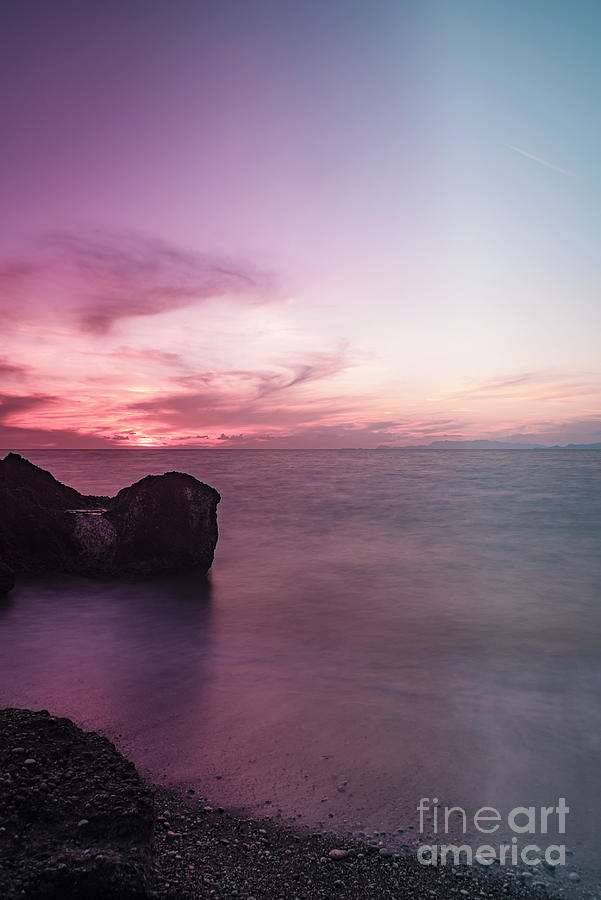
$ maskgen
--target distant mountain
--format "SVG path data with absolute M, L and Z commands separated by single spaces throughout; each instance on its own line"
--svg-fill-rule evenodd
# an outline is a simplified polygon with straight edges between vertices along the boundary
M 405 449 L 474 450 L 601 450 L 601 442 L 582 444 L 571 443 L 566 445 L 555 445 L 533 444 L 522 442 L 511 442 L 484 440 L 441 440 L 431 442 L 430 444 L 410 447 L 389 445 L 380 445 L 375 449 L 380 450 Z
M 471 449 L 486 450 L 491 449 L 496 450 L 531 449 L 545 449 L 545 445 L 539 444 L 530 444 L 523 442 L 500 441 L 486 440 L 442 440 L 438 441 L 434 441 L 427 445 L 430 449 Z

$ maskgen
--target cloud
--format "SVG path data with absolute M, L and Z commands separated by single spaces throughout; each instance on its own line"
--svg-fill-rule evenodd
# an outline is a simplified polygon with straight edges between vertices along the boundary
M 217 427 L 238 427 L 269 426 L 275 423 L 281 428 L 304 422 L 310 422 L 345 411 L 345 405 L 332 398 L 302 402 L 291 402 L 267 405 L 254 398 L 245 399 L 233 393 L 216 391 L 171 394 L 127 404 L 126 410 L 130 419 L 138 419 L 145 430 L 166 431 L 172 434 L 184 433 L 194 429 Z
M 22 427 L 5 425 L 0 422 L 0 447 L 5 450 L 25 450 L 33 448 L 88 449 L 115 449 L 115 442 L 95 432 L 83 432 L 76 429 L 48 429 L 33 427 Z
M 128 441 L 138 433 L 134 430 L 129 430 L 125 431 L 117 432 L 107 436 L 110 440 L 119 441 Z
M 6 357 L 0 357 L 0 377 L 10 377 L 21 378 L 27 376 L 31 370 L 31 367 L 22 364 L 10 362 Z
M 172 381 L 186 390 L 162 394 L 128 404 L 128 410 L 144 414 L 148 424 L 171 429 L 175 431 L 224 425 L 230 426 L 277 422 L 281 425 L 315 420 L 318 416 L 342 411 L 340 404 L 333 397 L 305 399 L 297 390 L 312 383 L 330 379 L 353 364 L 346 358 L 346 347 L 341 347 L 334 351 L 308 354 L 304 360 L 281 363 L 278 369 L 257 371 L 245 370 L 204 371 L 174 377 Z
M 141 362 L 156 363 L 170 367 L 182 367 L 186 365 L 185 361 L 181 355 L 177 353 L 163 351 L 155 348 L 147 348 L 143 347 L 139 348 L 128 346 L 121 346 L 116 349 L 114 356 L 121 359 L 128 359 Z
M 382 444 L 399 445 L 417 444 L 418 440 L 410 431 L 375 429 L 366 423 L 348 421 L 329 423 L 311 422 L 289 429 L 271 430 L 267 432 L 248 432 L 238 435 L 223 435 L 218 439 L 228 441 L 232 439 L 240 446 L 250 449 L 256 449 L 268 446 L 273 449 L 372 449 Z
M 550 401 L 597 395 L 601 389 L 601 377 L 596 373 L 581 373 L 567 374 L 548 372 L 524 372 L 478 381 L 472 380 L 463 388 L 455 392 L 435 399 L 445 401 L 461 399 L 469 397 L 479 400 L 489 399 L 496 400 Z
M 294 364 L 287 363 L 291 373 L 289 376 L 279 374 L 263 374 L 259 391 L 259 396 L 264 396 L 271 393 L 287 390 L 299 385 L 332 377 L 353 365 L 347 358 L 347 346 L 344 342 L 336 352 L 324 353 L 313 352 L 306 361 Z
M 544 166 L 570 177 L 576 177 L 576 174 L 568 170 L 562 168 L 553 163 L 548 161 L 514 145 L 508 145 L 510 149 Z
M 150 316 L 187 307 L 215 298 L 235 295 L 258 301 L 273 297 L 275 282 L 273 275 L 259 270 L 248 263 L 184 250 L 158 238 L 131 232 L 121 233 L 95 229 L 80 234 L 56 233 L 38 240 L 28 258 L 5 263 L 0 269 L 0 305 L 15 317 L 15 300 L 25 297 L 33 307 L 51 307 L 56 314 L 71 317 L 82 331 L 98 334 L 105 334 L 122 318 Z
M 174 377 L 173 382 L 187 388 L 203 387 L 220 382 L 224 384 L 237 382 L 249 386 L 257 399 L 308 383 L 333 377 L 355 364 L 348 358 L 346 342 L 342 342 L 337 350 L 328 352 L 313 352 L 305 355 L 303 360 L 295 361 L 289 360 L 276 363 L 278 368 L 267 370 L 228 369 L 216 371 L 202 371 Z
M 0 421 L 5 421 L 14 415 L 17 415 L 33 408 L 53 403 L 58 399 L 52 396 L 41 394 L 23 395 L 18 395 L 0 394 Z

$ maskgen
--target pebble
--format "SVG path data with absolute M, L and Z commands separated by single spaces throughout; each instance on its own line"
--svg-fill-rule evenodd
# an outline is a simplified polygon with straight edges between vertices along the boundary
M 79 826 L 77 827 L 82 827 L 88 824 L 90 820 L 83 818 L 82 819 L 78 821 L 77 825 Z
M 36 760 L 32 758 L 28 758 L 24 761 L 24 765 L 29 766 L 34 765 L 36 764 Z
M 576 872 L 570 872 L 568 877 L 570 881 L 577 882 L 581 880 L 581 879 L 580 875 Z
M 348 857 L 348 852 L 343 849 L 333 849 L 329 851 L 329 855 L 330 859 L 336 860 L 340 860 Z

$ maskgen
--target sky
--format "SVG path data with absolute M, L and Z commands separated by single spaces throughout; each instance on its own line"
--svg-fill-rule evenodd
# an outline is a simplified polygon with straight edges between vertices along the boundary
M 538 444 L 601 441 L 600 268 L 601 4 L 579 0 L 344 0 L 102 0 L 4 0 L 0 7 L 0 94 L 3 134 L 0 143 L 0 446 L 5 448 L 216 447 L 316 448 L 424 445 L 440 439 L 512 439 Z

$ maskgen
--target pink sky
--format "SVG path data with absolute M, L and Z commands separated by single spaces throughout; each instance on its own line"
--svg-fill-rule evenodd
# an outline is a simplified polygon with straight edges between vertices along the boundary
M 519 432 L 534 440 L 588 437 L 585 418 L 595 416 L 596 378 L 585 373 L 567 376 L 551 369 L 490 377 L 468 377 L 463 370 L 464 360 L 437 335 L 420 334 L 421 320 L 404 322 L 407 333 L 382 334 L 366 320 L 363 334 L 349 316 L 346 328 L 321 330 L 315 310 L 311 317 L 273 272 L 264 272 L 241 261 L 209 258 L 139 235 L 97 232 L 46 239 L 24 260 L 5 266 L 2 291 L 13 302 L 5 323 L 11 351 L 0 363 L 2 378 L 2 443 L 6 446 L 164 446 L 373 447 L 382 443 L 415 444 L 450 436 L 508 438 Z M 471 353 L 472 366 L 486 361 L 486 348 Z M 423 341 L 436 342 L 437 366 Z
M 0 445 L 6 448 L 156 446 L 243 447 L 366 447 L 425 444 L 443 438 L 520 439 L 548 443 L 601 441 L 598 215 L 598 137 L 581 102 L 598 61 L 595 47 L 578 38 L 579 69 L 570 65 L 571 32 L 553 21 L 543 35 L 535 18 L 511 1 L 498 12 L 462 2 L 451 15 L 446 4 L 376 3 L 369 16 L 352 3 L 343 17 L 337 4 L 158 3 L 46 4 L 25 0 L 7 10 L 0 59 L 6 138 L 1 148 L 4 214 L 0 226 Z M 575 35 L 593 33 L 581 11 Z

